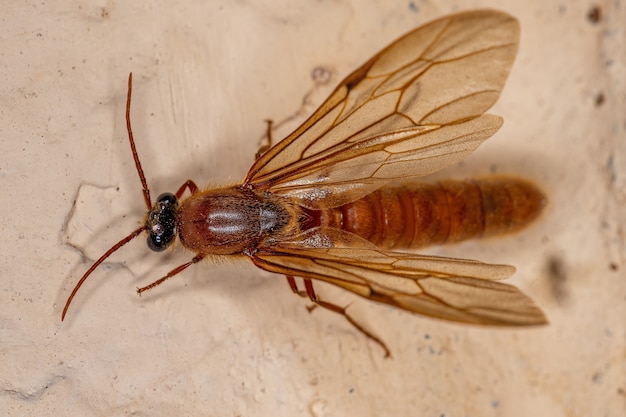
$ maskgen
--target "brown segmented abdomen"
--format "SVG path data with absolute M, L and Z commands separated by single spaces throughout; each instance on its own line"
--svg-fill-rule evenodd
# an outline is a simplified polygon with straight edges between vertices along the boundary
M 513 232 L 524 227 L 538 216 L 547 199 L 532 183 L 512 178 L 494 178 L 471 181 L 444 181 L 433 184 L 405 184 L 384 187 L 360 199 L 338 207 L 316 211 L 305 210 L 311 216 L 303 226 L 306 229 L 317 226 L 340 228 L 364 238 L 384 249 L 405 248 L 418 248 L 430 245 L 456 242 L 472 238 Z

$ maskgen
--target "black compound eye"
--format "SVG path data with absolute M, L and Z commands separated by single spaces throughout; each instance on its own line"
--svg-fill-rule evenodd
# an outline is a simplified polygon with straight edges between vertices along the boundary
M 148 231 L 147 245 L 152 251 L 160 252 L 164 250 L 172 243 L 176 236 L 176 220 L 177 200 L 174 194 L 168 193 L 164 193 L 159 196 L 148 216 L 146 223 L 146 227 Z
M 160 252 L 164 250 L 168 247 L 174 236 L 175 235 L 171 235 L 170 239 L 169 237 L 163 234 L 158 234 L 150 233 L 147 239 L 147 245 L 151 250 L 156 252 Z
M 171 205 L 175 205 L 177 202 L 176 196 L 174 194 L 170 193 L 164 193 L 159 195 L 157 199 L 157 203 L 163 203 Z

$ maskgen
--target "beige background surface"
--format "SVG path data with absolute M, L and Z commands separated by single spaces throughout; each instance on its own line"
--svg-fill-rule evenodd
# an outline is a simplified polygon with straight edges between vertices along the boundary
M 476 1 L 460 3 L 449 1 L 154 1 L 3 2 L 0 38 L 0 164 L 2 249 L 0 259 L 0 415 L 172 416 L 176 415 L 255 416 L 617 416 L 625 414 L 626 264 L 625 232 L 626 170 L 625 4 L 611 1 Z M 139 299 L 133 291 L 189 258 L 186 252 L 155 256 L 139 238 L 115 256 L 82 288 L 66 322 L 60 323 L 61 308 L 74 283 L 97 256 L 139 224 L 145 211 L 125 132 L 124 107 L 128 71 L 135 75 L 133 118 L 136 140 L 153 195 L 176 189 L 187 177 L 204 186 L 238 181 L 244 176 L 265 129 L 263 118 L 285 121 L 281 133 L 303 120 L 343 76 L 404 32 L 451 11 L 488 6 L 507 10 L 522 22 L 521 50 L 501 99 L 492 112 L 505 116 L 505 126 L 468 160 L 440 175 L 461 178 L 500 172 L 532 178 L 548 192 L 552 204 L 538 223 L 517 236 L 434 249 L 429 252 L 515 265 L 519 270 L 512 280 L 534 298 L 551 319 L 548 327 L 527 330 L 487 330 L 442 323 L 370 303 L 355 303 L 355 312 L 389 344 L 395 359 L 383 360 L 382 351 L 339 317 L 320 311 L 307 314 L 304 301 L 291 295 L 283 278 L 256 270 L 247 262 L 205 263 Z M 593 4 L 601 5 L 601 19 L 595 24 L 587 16 Z M 324 287 L 320 290 L 340 303 L 353 300 Z M 314 73 L 332 77 L 327 84 L 311 77 Z

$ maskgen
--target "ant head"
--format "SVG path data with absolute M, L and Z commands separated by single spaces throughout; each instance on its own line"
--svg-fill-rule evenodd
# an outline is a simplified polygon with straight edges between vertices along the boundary
M 176 219 L 178 204 L 176 196 L 170 193 L 163 193 L 158 198 L 148 213 L 145 225 L 145 229 L 148 233 L 147 244 L 150 249 L 156 252 L 160 252 L 166 249 L 174 241 L 177 232 L 176 228 L 177 224 Z

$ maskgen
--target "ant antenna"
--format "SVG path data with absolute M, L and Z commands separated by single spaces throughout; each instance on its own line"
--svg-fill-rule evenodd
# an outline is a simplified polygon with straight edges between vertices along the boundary
M 126 122 L 129 141 L 138 174 L 142 185 L 144 198 L 148 211 L 152 208 L 150 193 L 138 155 L 133 137 L 130 119 L 130 111 L 132 87 L 132 71 L 128 79 L 128 89 L 126 107 Z M 96 268 L 113 253 L 142 233 L 147 227 L 143 225 L 130 234 L 115 244 L 108 250 L 88 269 L 75 286 L 67 300 L 62 313 L 62 321 L 64 320 L 70 305 L 77 292 L 85 281 Z

